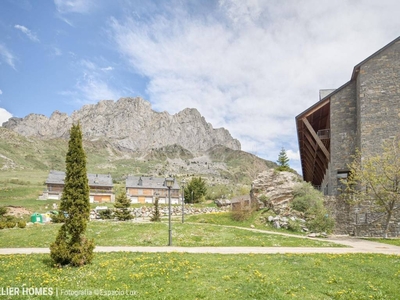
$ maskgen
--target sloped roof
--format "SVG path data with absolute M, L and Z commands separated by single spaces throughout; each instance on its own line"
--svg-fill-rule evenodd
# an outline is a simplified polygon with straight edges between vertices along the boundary
M 89 186 L 102 186 L 113 187 L 112 176 L 109 174 L 93 174 L 87 173 L 88 178 L 88 182 Z M 64 184 L 65 176 L 65 172 L 61 171 L 59 171 L 51 170 L 48 177 L 46 181 L 46 184 Z
M 154 177 L 134 176 L 128 176 L 126 180 L 126 187 L 135 188 L 142 188 L 163 189 L 167 189 L 167 187 L 165 183 L 165 178 Z M 175 179 L 172 189 L 180 189 L 180 187 L 177 181 Z
M 391 47 L 391 46 L 399 41 L 400 41 L 400 36 L 399 36 L 391 42 L 386 45 L 368 57 L 355 66 L 352 73 L 351 80 L 353 80 L 357 77 L 361 66 L 367 62 L 371 59 L 380 54 L 387 49 Z

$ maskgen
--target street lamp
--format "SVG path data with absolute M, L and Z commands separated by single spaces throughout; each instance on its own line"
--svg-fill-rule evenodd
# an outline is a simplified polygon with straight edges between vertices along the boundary
M 170 177 L 165 179 L 165 182 L 168 189 L 169 207 L 169 239 L 168 246 L 172 246 L 172 235 L 171 218 L 171 196 L 170 192 L 172 185 L 173 187 L 174 182 L 174 178 L 173 178 Z
M 183 180 L 181 181 L 182 189 L 182 223 L 184 223 L 184 192 L 185 184 L 186 184 L 185 180 Z

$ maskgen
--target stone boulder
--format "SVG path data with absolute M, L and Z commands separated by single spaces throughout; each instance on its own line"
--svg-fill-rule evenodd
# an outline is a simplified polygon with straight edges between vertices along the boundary
M 281 172 L 271 169 L 259 174 L 252 184 L 252 188 L 250 194 L 252 203 L 256 203 L 259 202 L 262 206 L 263 201 L 262 200 L 266 198 L 267 205 L 274 210 L 278 214 L 283 210 L 285 210 L 293 199 L 293 195 L 294 187 L 301 182 L 299 175 L 289 172 Z

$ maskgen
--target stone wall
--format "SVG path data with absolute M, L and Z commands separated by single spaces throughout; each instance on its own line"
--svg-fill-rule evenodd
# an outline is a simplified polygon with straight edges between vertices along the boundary
M 354 78 L 331 96 L 330 109 L 330 123 L 331 132 L 329 180 L 328 194 L 335 197 L 329 200 L 335 216 L 337 226 L 336 231 L 342 234 L 354 234 L 358 236 L 381 236 L 383 232 L 385 221 L 383 212 L 380 218 L 373 204 L 366 201 L 357 207 L 348 205 L 340 196 L 339 187 L 337 176 L 338 171 L 346 170 L 357 148 L 361 151 L 362 158 L 381 153 L 383 141 L 396 137 L 400 138 L 400 40 L 381 50 L 355 67 Z M 398 213 L 390 227 L 390 236 L 395 236 L 399 234 L 400 213 Z
M 358 147 L 361 150 L 362 156 L 374 155 L 379 154 L 382 150 L 381 146 L 383 141 L 392 137 L 399 137 L 400 127 L 400 41 L 397 42 L 368 60 L 360 66 L 359 74 L 357 78 L 357 88 L 358 92 L 357 97 L 358 125 L 359 142 Z
M 337 174 L 338 170 L 344 170 L 348 168 L 347 166 L 351 161 L 351 157 L 355 154 L 356 142 L 357 121 L 356 116 L 356 97 L 355 82 L 350 82 L 331 97 L 330 108 L 331 135 L 330 146 L 330 161 L 328 191 L 328 195 L 337 195 L 338 183 Z
M 324 203 L 328 210 L 335 220 L 335 234 L 340 234 L 353 235 L 361 237 L 379 237 L 383 236 L 386 219 L 386 214 L 383 212 L 376 211 L 373 206 L 368 200 L 355 206 L 353 205 L 349 205 L 345 199 L 339 196 L 325 196 L 325 203 Z M 394 212 L 394 214 L 390 223 L 388 234 L 389 237 L 396 237 L 400 236 L 400 211 Z

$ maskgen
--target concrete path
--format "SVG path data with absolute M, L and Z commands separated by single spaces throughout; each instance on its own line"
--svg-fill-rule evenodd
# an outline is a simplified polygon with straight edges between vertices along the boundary
M 348 246 L 347 248 L 307 247 L 187 247 L 163 246 L 159 247 L 131 246 L 120 246 L 110 247 L 98 246 L 95 248 L 95 252 L 119 252 L 123 251 L 128 252 L 146 252 L 150 253 L 161 252 L 174 252 L 197 253 L 241 254 L 274 254 L 297 253 L 301 254 L 316 253 L 342 254 L 351 253 L 365 253 L 388 254 L 400 255 L 400 247 L 386 244 L 369 241 L 350 237 L 332 237 L 325 239 L 319 239 L 319 240 L 332 242 Z M 22 254 L 45 253 L 50 253 L 49 248 L 0 248 L 0 255 L 11 254 Z

